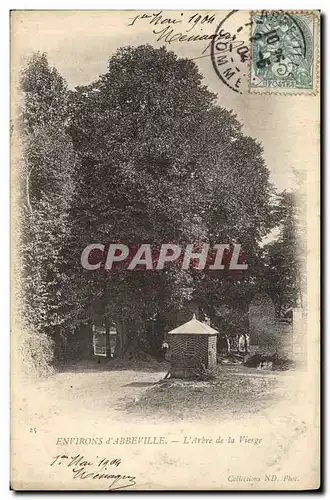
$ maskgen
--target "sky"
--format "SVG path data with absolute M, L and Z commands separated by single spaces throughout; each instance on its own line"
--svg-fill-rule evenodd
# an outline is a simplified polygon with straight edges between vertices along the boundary
M 301 95 L 253 94 L 249 92 L 250 67 L 249 60 L 242 62 L 234 47 L 244 43 L 250 50 L 250 14 L 246 11 L 235 12 L 226 19 L 230 11 L 189 12 L 185 11 L 162 12 L 158 11 L 14 11 L 12 15 L 11 29 L 12 81 L 27 57 L 37 50 L 47 53 L 50 64 L 56 67 L 66 80 L 70 88 L 91 83 L 107 70 L 107 61 L 119 47 L 129 45 L 135 46 L 148 43 L 158 47 L 165 46 L 180 56 L 194 59 L 204 77 L 203 83 L 218 96 L 218 103 L 228 109 L 232 109 L 242 124 L 244 133 L 253 137 L 263 144 L 265 161 L 270 171 L 271 180 L 279 191 L 294 188 L 296 176 L 294 171 L 305 172 L 319 159 L 315 146 L 319 140 L 319 110 L 315 103 L 316 96 Z M 160 39 L 163 29 L 172 30 L 172 34 L 191 36 L 212 35 L 222 29 L 222 34 L 237 35 L 232 52 L 226 51 L 221 53 L 233 58 L 233 66 L 239 69 L 241 78 L 240 93 L 225 85 L 213 67 L 209 40 L 175 41 Z M 220 51 L 225 46 L 218 46 Z

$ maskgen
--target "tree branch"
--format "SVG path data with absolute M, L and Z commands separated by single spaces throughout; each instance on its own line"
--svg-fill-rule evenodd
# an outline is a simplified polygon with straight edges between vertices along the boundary
M 26 181 L 26 191 L 27 205 L 31 214 L 33 211 L 30 199 L 30 176 L 33 169 L 33 167 L 27 172 Z

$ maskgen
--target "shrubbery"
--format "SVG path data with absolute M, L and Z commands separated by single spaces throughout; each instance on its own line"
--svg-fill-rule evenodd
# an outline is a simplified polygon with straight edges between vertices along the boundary
M 18 339 L 18 348 L 20 355 L 20 359 L 24 373 L 29 377 L 36 378 L 47 376 L 54 372 L 54 368 L 52 366 L 54 355 L 54 343 L 46 334 L 22 332 Z
M 272 370 L 286 370 L 294 368 L 295 364 L 292 360 L 285 358 L 280 358 L 277 353 L 271 355 L 267 354 L 256 353 L 245 361 L 244 366 L 249 367 L 257 367 L 265 363 L 272 363 Z
M 204 363 L 198 363 L 195 368 L 194 373 L 196 376 L 197 380 L 204 381 L 214 380 L 216 377 L 216 368 L 210 368 L 206 367 Z

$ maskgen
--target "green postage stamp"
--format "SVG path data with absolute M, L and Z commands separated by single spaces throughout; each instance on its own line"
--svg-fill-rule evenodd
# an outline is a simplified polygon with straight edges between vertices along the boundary
M 311 94 L 317 92 L 319 76 L 319 13 L 315 11 L 252 11 L 251 16 L 251 55 L 250 92 L 255 93 Z

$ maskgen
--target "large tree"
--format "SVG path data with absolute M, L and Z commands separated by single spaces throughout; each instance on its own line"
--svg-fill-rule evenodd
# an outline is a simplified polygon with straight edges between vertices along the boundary
M 103 298 L 105 307 L 111 316 L 123 319 L 130 339 L 145 326 L 146 319 L 155 313 L 167 315 L 172 308 L 178 308 L 194 296 L 201 300 L 224 300 L 224 291 L 231 289 L 232 300 L 244 294 L 244 287 L 228 273 L 225 277 L 212 276 L 214 295 L 207 293 L 210 279 L 174 267 L 170 270 L 145 272 L 133 272 L 125 270 L 109 273 L 105 271 L 83 271 L 79 263 L 80 253 L 88 243 L 118 241 L 129 244 L 150 243 L 223 243 L 242 242 L 248 262 L 257 261 L 260 241 L 272 225 L 270 204 L 271 188 L 261 148 L 254 139 L 244 136 L 240 124 L 233 113 L 216 104 L 216 96 L 205 87 L 197 67 L 192 61 L 178 58 L 174 53 L 148 46 L 122 48 L 110 58 L 107 72 L 91 85 L 76 88 L 71 95 L 71 117 L 69 129 L 81 166 L 71 215 L 73 228 L 72 253 L 81 304 L 90 302 L 97 295 Z
M 68 91 L 66 83 L 57 70 L 49 65 L 45 54 L 36 53 L 28 61 L 21 74 L 21 82 L 22 98 L 19 111 L 19 122 L 22 157 L 19 173 L 20 179 L 20 212 L 19 233 L 22 305 L 22 318 L 27 330 L 38 336 L 46 335 L 55 338 L 60 325 L 64 324 L 70 307 L 70 298 L 65 292 L 67 276 L 66 267 L 68 263 L 64 261 L 64 250 L 70 229 L 68 214 L 74 188 L 74 172 L 76 159 L 70 136 L 66 132 L 68 116 Z M 38 357 L 39 344 L 32 342 L 36 351 L 34 355 Z
M 178 58 L 174 53 L 148 46 L 122 48 L 110 58 L 107 72 L 92 84 L 69 91 L 63 78 L 49 64 L 44 54 L 34 54 L 22 74 L 23 101 L 21 111 L 23 163 L 20 171 L 22 207 L 21 241 L 23 270 L 24 316 L 36 332 L 44 332 L 58 340 L 55 332 L 89 322 L 96 317 L 103 317 L 108 331 L 111 320 L 115 322 L 119 331 L 117 354 L 122 355 L 129 349 L 137 349 L 151 317 L 168 329 L 175 321 L 175 313 L 194 300 L 206 314 L 214 317 L 219 304 L 240 304 L 244 310 L 247 296 L 260 278 L 261 240 L 273 225 L 272 189 L 260 146 L 254 139 L 245 136 L 234 114 L 216 103 L 216 96 L 205 87 L 197 67 L 192 61 Z M 163 243 L 242 243 L 249 270 L 245 273 L 185 271 L 177 264 L 160 271 L 131 271 L 122 266 L 111 270 L 85 271 L 80 264 L 81 251 L 89 244 L 95 242 L 106 244 L 115 241 L 132 246 L 145 242 L 158 246 Z
M 265 268 L 265 288 L 273 300 L 275 305 L 277 314 L 280 316 L 286 312 L 288 308 L 295 307 L 303 307 L 304 303 L 305 285 L 305 265 L 306 245 L 304 240 L 305 200 L 301 193 L 301 190 L 297 189 L 291 192 L 287 191 L 283 191 L 279 196 L 278 215 L 279 213 L 279 237 L 265 246 L 264 251 L 266 267 Z

